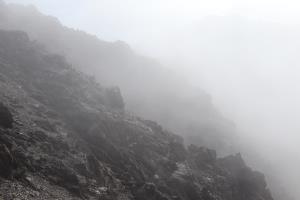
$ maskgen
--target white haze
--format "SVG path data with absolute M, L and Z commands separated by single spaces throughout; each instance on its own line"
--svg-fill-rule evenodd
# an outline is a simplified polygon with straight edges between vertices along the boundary
M 298 170 L 300 166 L 300 89 L 300 56 L 300 2 L 291 0 L 213 0 L 207 1 L 193 0 L 73 0 L 9 0 L 13 2 L 27 4 L 32 3 L 43 12 L 57 17 L 68 26 L 84 30 L 97 35 L 103 40 L 123 40 L 129 43 L 137 50 L 147 55 L 159 58 L 166 66 L 171 67 L 183 74 L 194 84 L 206 89 L 213 97 L 215 103 L 224 114 L 235 121 L 242 137 L 241 142 L 245 149 L 250 148 L 260 154 L 272 167 L 282 180 L 283 184 L 296 196 L 300 196 L 297 190 L 299 186 L 300 174 Z

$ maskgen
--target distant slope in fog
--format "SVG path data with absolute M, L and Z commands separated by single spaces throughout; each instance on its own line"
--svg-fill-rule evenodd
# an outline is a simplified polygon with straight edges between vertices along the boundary
M 181 71 L 188 71 L 189 79 L 198 80 L 197 74 L 201 73 L 201 83 L 206 90 L 211 92 L 215 102 L 227 116 L 235 121 L 244 145 L 245 151 L 244 155 L 249 164 L 263 169 L 268 176 L 276 176 L 283 187 L 296 199 L 300 194 L 298 189 L 300 176 L 299 169 L 300 163 L 299 134 L 300 126 L 299 122 L 300 112 L 299 68 L 300 62 L 299 56 L 300 46 L 300 28 L 299 24 L 290 25 L 251 19 L 239 16 L 209 16 L 178 32 L 171 35 L 167 43 L 174 44 L 182 48 L 164 48 L 167 53 L 177 55 L 185 55 L 185 60 L 180 62 L 188 63 L 189 69 L 185 68 Z M 171 56 L 170 60 L 177 60 Z M 275 192 L 280 190 L 276 186 Z M 164 47 L 166 43 L 159 44 Z
M 171 130 L 185 136 L 189 136 L 193 142 L 213 148 L 224 154 L 230 152 L 235 139 L 233 124 L 221 116 L 212 104 L 210 96 L 201 89 L 192 87 L 185 81 L 183 77 L 172 72 L 164 68 L 158 63 L 155 60 L 138 55 L 130 49 L 126 43 L 120 41 L 111 43 L 100 40 L 96 37 L 81 31 L 68 28 L 60 24 L 58 20 L 52 17 L 41 14 L 33 7 L 14 5 L 8 5 L 2 4 L 1 8 L 0 28 L 14 30 L 22 30 L 28 33 L 31 39 L 36 40 L 45 45 L 46 49 L 52 52 L 64 55 L 74 67 L 89 74 L 92 74 L 105 85 L 116 85 L 120 87 L 128 110 L 139 115 L 159 122 Z

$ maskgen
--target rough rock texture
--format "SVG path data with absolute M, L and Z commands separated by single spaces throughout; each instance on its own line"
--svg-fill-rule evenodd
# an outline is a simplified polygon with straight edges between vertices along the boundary
M 195 146 L 191 146 L 186 150 L 180 137 L 165 130 L 154 122 L 129 115 L 124 112 L 124 104 L 119 90 L 115 88 L 103 88 L 91 78 L 76 71 L 59 56 L 55 55 L 50 55 L 35 43 L 31 42 L 25 33 L 0 31 L 0 89 L 1 115 L 8 119 L 8 125 L 0 125 L 0 199 L 72 199 L 141 200 L 273 200 L 267 188 L 263 175 L 248 168 L 243 161 L 240 155 L 226 157 L 221 159 L 217 158 L 215 151 Z

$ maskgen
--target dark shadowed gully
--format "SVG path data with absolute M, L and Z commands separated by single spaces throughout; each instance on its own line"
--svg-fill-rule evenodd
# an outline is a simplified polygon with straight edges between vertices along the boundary
M 164 129 L 158 123 L 127 114 L 124 110 L 124 104 L 119 88 L 106 88 L 102 86 L 93 79 L 73 69 L 61 56 L 49 54 L 36 43 L 30 41 L 25 33 L 13 31 L 0 31 L 0 170 L 0 199 L 8 200 L 13 199 L 64 199 L 147 200 L 272 200 L 263 175 L 248 168 L 239 154 L 217 159 L 216 151 L 192 145 L 187 148 L 183 145 L 183 140 L 178 136 Z

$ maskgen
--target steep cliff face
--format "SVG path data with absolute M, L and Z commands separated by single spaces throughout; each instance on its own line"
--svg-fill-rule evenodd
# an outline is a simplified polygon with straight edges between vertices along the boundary
M 146 120 L 127 114 L 124 110 L 124 103 L 119 89 L 102 87 L 94 79 L 76 71 L 60 56 L 50 54 L 34 42 L 31 42 L 25 33 L 14 31 L 0 31 L 0 176 L 0 199 L 100 199 L 123 200 L 127 199 L 146 200 L 194 200 L 199 199 L 208 200 L 212 199 L 233 200 L 272 200 L 264 179 L 261 173 L 253 171 L 245 165 L 240 155 L 218 158 L 215 151 L 195 146 L 190 146 L 186 149 L 180 137 L 164 129 L 155 122 Z

